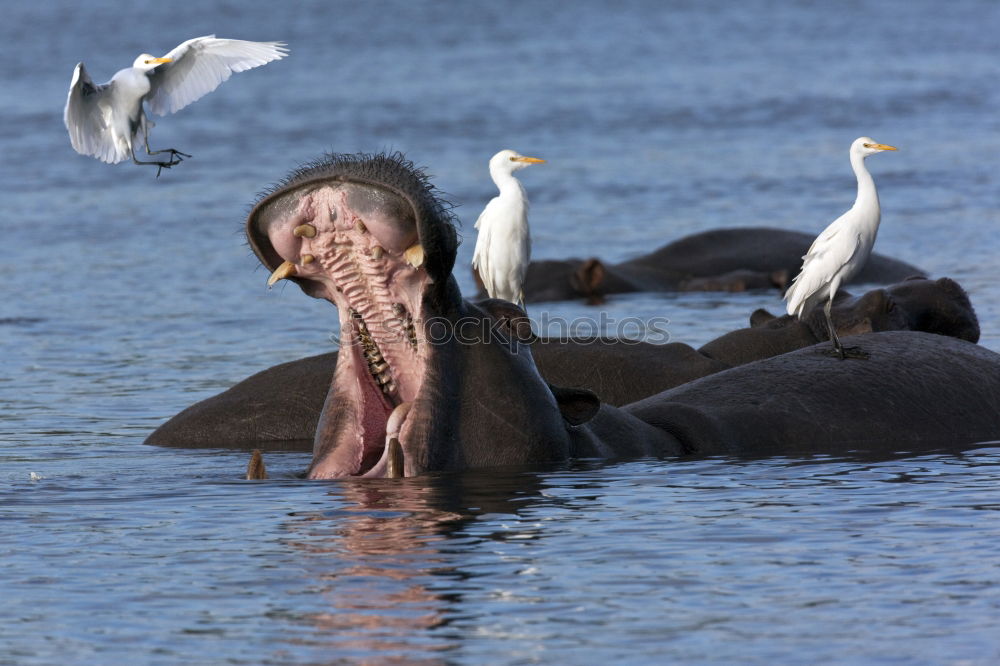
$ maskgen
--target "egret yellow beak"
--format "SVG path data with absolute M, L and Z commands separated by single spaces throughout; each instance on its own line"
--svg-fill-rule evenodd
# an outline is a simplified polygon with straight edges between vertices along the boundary
M 145 64 L 158 64 L 169 63 L 173 61 L 173 58 L 165 57 L 158 57 L 160 58 L 155 58 L 144 60 Z
M 864 143 L 865 147 L 887 151 L 897 151 L 898 149 L 894 146 L 883 144 L 878 144 Z
M 544 163 L 546 160 L 534 157 L 517 156 L 509 157 L 511 161 L 519 162 L 532 163 Z

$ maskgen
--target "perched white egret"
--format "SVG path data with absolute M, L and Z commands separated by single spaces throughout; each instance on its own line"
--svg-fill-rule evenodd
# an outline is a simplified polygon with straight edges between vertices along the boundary
M 801 318 L 825 299 L 824 311 L 835 353 L 842 359 L 849 355 L 860 358 L 867 358 L 866 352 L 854 349 L 847 350 L 841 345 L 831 318 L 831 309 L 834 298 L 841 284 L 848 281 L 862 269 L 871 254 L 880 222 L 880 205 L 874 181 L 864 164 L 865 157 L 884 151 L 896 151 L 895 147 L 874 142 L 870 137 L 860 137 L 853 142 L 849 152 L 851 164 L 857 179 L 857 195 L 854 205 L 825 229 L 812 244 L 804 257 L 802 269 L 785 295 L 788 314 Z
M 176 112 L 214 90 L 235 72 L 242 72 L 284 57 L 288 52 L 283 42 L 257 42 L 218 38 L 210 35 L 187 40 L 162 57 L 143 54 L 137 57 L 131 67 L 120 70 L 105 84 L 94 85 L 82 61 L 75 68 L 64 112 L 64 120 L 74 149 L 80 154 L 94 157 L 106 163 L 115 164 L 131 157 L 132 162 L 168 168 L 191 156 L 174 149 L 149 150 L 148 130 L 155 125 L 147 116 L 142 102 L 147 104 L 150 111 L 159 115 Z M 171 153 L 169 161 L 140 161 L 135 157 L 134 142 L 141 129 L 147 154 Z
M 499 189 L 499 195 L 490 200 L 475 224 L 478 234 L 472 265 L 478 272 L 490 297 L 504 299 L 524 306 L 523 285 L 530 257 L 531 242 L 527 216 L 529 206 L 526 194 L 520 181 L 513 176 L 513 172 L 535 163 L 545 163 L 543 159 L 523 156 L 512 150 L 501 150 L 490 159 L 489 170 L 492 179 Z

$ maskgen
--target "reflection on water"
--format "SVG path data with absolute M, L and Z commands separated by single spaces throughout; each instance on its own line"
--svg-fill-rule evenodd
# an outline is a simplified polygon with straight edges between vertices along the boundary
M 329 647 L 335 655 L 401 654 L 422 662 L 418 654 L 432 661 L 435 655 L 455 647 L 446 640 L 436 639 L 427 631 L 445 625 L 454 596 L 433 591 L 432 577 L 455 575 L 439 551 L 455 523 L 464 520 L 460 514 L 436 508 L 438 489 L 421 481 L 405 480 L 395 484 L 362 482 L 346 483 L 336 493 L 346 505 L 334 511 L 294 512 L 285 527 L 290 534 L 285 544 L 302 553 L 304 566 L 317 581 L 315 591 L 330 608 L 301 618 L 315 630 L 312 640 Z
M 328 648 L 337 655 L 395 654 L 415 663 L 444 663 L 449 653 L 461 647 L 462 634 L 448 631 L 451 624 L 464 617 L 462 589 L 476 576 L 463 568 L 457 555 L 480 542 L 462 534 L 466 525 L 481 516 L 515 515 L 525 499 L 540 488 L 538 477 L 527 472 L 482 474 L 477 472 L 459 475 L 444 475 L 387 482 L 383 480 L 356 480 L 338 484 L 329 494 L 337 509 L 291 513 L 283 527 L 290 535 L 283 543 L 303 555 L 301 565 L 316 582 L 313 590 L 330 608 L 296 618 L 315 630 L 295 643 Z
M 121 452 L 88 450 L 72 461 L 4 460 L 12 484 L 0 493 L 0 517 L 6 537 L 0 545 L 0 643 L 21 663 L 112 662 L 177 663 L 320 663 L 401 661 L 405 663 L 604 663 L 609 660 L 732 664 L 795 661 L 804 653 L 819 662 L 866 664 L 901 658 L 909 663 L 986 662 L 1000 652 L 994 625 L 1000 590 L 995 548 L 1000 532 L 997 486 L 1000 448 L 896 458 L 826 457 L 808 460 L 639 461 L 612 465 L 582 462 L 549 471 L 505 470 L 398 480 L 306 481 L 296 478 L 309 459 L 307 454 L 268 453 L 269 481 L 240 482 L 245 453 L 149 450 L 147 457 L 104 458 Z M 162 473 L 140 486 L 121 482 L 154 468 Z

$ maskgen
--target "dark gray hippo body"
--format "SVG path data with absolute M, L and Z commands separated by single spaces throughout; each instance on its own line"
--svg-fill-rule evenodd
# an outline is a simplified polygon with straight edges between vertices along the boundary
M 870 451 L 875 452 L 920 451 L 993 440 L 1000 438 L 1000 355 L 964 340 L 919 332 L 895 331 L 855 336 L 851 339 L 872 354 L 868 361 L 840 361 L 824 355 L 825 345 L 817 345 L 715 374 L 626 406 L 625 412 L 677 435 L 689 455 L 799 455 L 820 452 Z
M 337 361 L 337 352 L 332 352 L 273 366 L 249 377 L 223 392 L 192 405 L 168 420 L 146 439 L 149 445 L 198 448 L 203 447 L 262 448 L 274 450 L 310 450 Z M 608 340 L 569 340 L 537 340 L 529 344 L 540 375 L 551 384 L 564 387 L 590 389 L 610 405 L 620 406 L 696 378 L 732 367 L 703 355 L 687 344 L 656 345 Z
M 504 302 L 471 303 L 462 299 L 451 273 L 457 242 L 447 212 L 422 174 L 398 156 L 332 156 L 298 171 L 258 201 L 246 222 L 250 244 L 275 279 L 291 278 L 309 294 L 333 302 L 340 316 L 342 345 L 314 436 L 310 478 L 412 476 L 434 471 L 554 462 L 573 457 L 672 456 L 721 452 L 755 455 L 775 451 L 838 452 L 861 443 L 899 449 L 948 442 L 970 443 L 1000 435 L 1000 356 L 963 340 L 925 333 L 873 333 L 853 338 L 870 352 L 872 361 L 841 361 L 817 354 L 815 346 L 725 370 L 620 408 L 602 402 L 589 389 L 549 385 L 538 371 L 520 309 Z M 861 330 L 874 330 L 878 319 L 866 316 Z
M 605 295 L 634 292 L 690 291 L 741 291 L 764 288 L 784 288 L 801 267 L 803 257 L 815 238 L 814 234 L 770 228 L 760 227 L 709 230 L 678 239 L 648 254 L 616 264 L 608 264 L 597 258 L 534 261 L 529 266 L 524 289 L 527 302 L 585 299 L 592 304 L 600 303 Z M 904 262 L 874 253 L 864 268 L 851 282 L 887 284 L 925 273 L 919 269 Z
M 533 339 L 529 345 L 538 370 L 548 383 L 559 386 L 590 389 L 605 403 L 619 407 L 685 383 L 736 366 L 806 347 L 828 339 L 821 307 L 803 322 L 790 316 L 775 317 L 761 310 L 751 317 L 751 326 L 724 335 L 696 349 L 684 343 L 655 344 L 601 338 Z M 175 416 L 151 434 L 146 443 L 165 446 L 310 449 L 338 356 L 333 352 L 284 363 L 259 372 L 222 393 L 195 404 Z M 832 312 L 840 333 L 845 336 L 871 331 L 921 330 L 978 342 L 979 330 L 976 315 L 963 289 L 951 279 L 914 279 L 854 297 L 843 292 Z

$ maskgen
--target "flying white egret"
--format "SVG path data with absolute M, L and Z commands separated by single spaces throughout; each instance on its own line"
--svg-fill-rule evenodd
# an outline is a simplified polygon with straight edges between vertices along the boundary
M 136 164 L 157 165 L 160 169 L 170 167 L 191 156 L 174 149 L 150 150 L 148 139 L 149 129 L 155 125 L 146 114 L 143 103 L 158 116 L 176 112 L 214 90 L 235 72 L 242 72 L 284 57 L 288 52 L 283 42 L 257 42 L 218 38 L 210 35 L 187 40 L 162 57 L 143 54 L 137 57 L 131 67 L 120 70 L 106 84 L 94 84 L 82 61 L 75 68 L 64 112 L 64 120 L 74 149 L 80 154 L 94 157 L 106 163 L 115 164 L 129 158 Z M 147 154 L 171 153 L 169 161 L 140 161 L 135 157 L 134 142 L 141 129 Z
M 520 181 L 513 176 L 513 172 L 535 163 L 545 163 L 543 159 L 523 156 L 512 150 L 501 150 L 490 159 L 489 170 L 492 179 L 499 189 L 499 195 L 491 199 L 475 223 L 478 234 L 472 265 L 478 272 L 490 297 L 504 299 L 524 306 L 523 285 L 530 257 L 531 242 L 527 216 L 529 206 L 526 194 Z
M 857 179 L 857 196 L 853 206 L 821 232 L 804 256 L 802 269 L 785 295 L 788 314 L 801 318 L 825 299 L 824 311 L 835 353 L 842 359 L 849 355 L 856 358 L 867 358 L 868 354 L 855 348 L 846 349 L 841 345 L 831 318 L 831 309 L 834 298 L 841 284 L 848 281 L 862 269 L 871 254 L 880 222 L 880 205 L 874 181 L 864 164 L 865 157 L 884 151 L 896 151 L 895 147 L 874 142 L 870 137 L 860 137 L 853 142 L 849 152 L 851 164 Z

